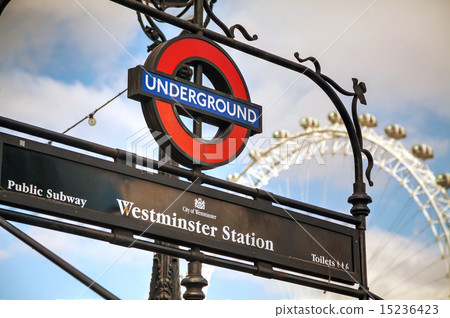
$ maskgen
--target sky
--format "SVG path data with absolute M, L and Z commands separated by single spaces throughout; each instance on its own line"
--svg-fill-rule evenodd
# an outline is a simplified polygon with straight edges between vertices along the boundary
M 449 40 L 450 3 L 446 1 L 382 1 L 256 1 L 218 0 L 213 11 L 228 26 L 241 23 L 250 34 L 258 34 L 258 39 L 250 45 L 295 61 L 294 52 L 318 58 L 322 72 L 350 91 L 353 76 L 367 84 L 367 106 L 359 106 L 360 113 L 369 112 L 378 118 L 377 134 L 382 135 L 385 125 L 396 123 L 406 127 L 408 137 L 402 142 L 408 150 L 413 144 L 424 143 L 434 148 L 435 158 L 426 163 L 435 174 L 450 171 L 449 86 L 450 81 Z M 60 1 L 12 0 L 0 17 L 0 115 L 59 132 L 63 131 L 115 96 L 127 86 L 127 70 L 145 61 L 150 42 L 141 30 L 134 12 L 109 1 L 66 0 Z M 373 284 L 372 291 L 388 298 L 441 299 L 449 296 L 449 281 L 440 279 L 444 274 L 442 264 L 435 263 L 422 270 L 426 260 L 439 258 L 436 246 L 428 244 L 433 238 L 428 228 L 423 237 L 411 243 L 411 239 L 427 222 L 399 185 L 381 172 L 373 172 L 377 177 L 374 188 L 367 189 L 374 200 L 368 232 L 369 277 L 383 277 Z M 284 129 L 293 132 L 300 131 L 298 119 L 308 116 L 316 117 L 323 126 L 327 124 L 326 116 L 334 107 L 323 92 L 307 78 L 226 47 L 246 80 L 252 101 L 263 107 L 263 133 L 250 139 L 248 147 L 269 145 L 273 130 Z M 153 254 L 38 228 L 16 224 L 23 230 L 91 277 L 122 299 L 147 299 Z M 97 299 L 97 295 L 3 230 L 0 231 L 0 299 Z M 351 193 L 351 167 L 345 164 L 345 158 L 330 157 L 323 168 L 300 165 L 270 182 L 269 189 L 273 192 L 305 200 L 316 200 L 332 210 L 349 211 L 347 198 Z M 139 103 L 122 96 L 95 114 L 97 125 L 91 127 L 85 121 L 68 133 L 73 136 L 112 147 L 135 151 L 150 156 L 155 149 L 129 149 L 134 140 L 147 131 Z M 338 295 L 221 269 L 205 266 L 210 285 L 207 290 L 207 299 L 275 299 L 300 298 L 337 299 Z M 243 169 L 248 161 L 246 150 L 235 162 L 207 173 L 221 178 Z M 398 250 L 410 246 L 401 266 L 385 273 L 386 266 L 398 257 Z M 314 198 L 323 193 L 324 172 L 337 182 L 331 185 L 324 200 Z M 405 228 L 397 229 L 390 225 L 401 214 L 414 221 Z M 163 29 L 168 39 L 178 35 L 179 29 L 165 25 Z M 421 276 L 413 280 L 407 279 L 418 270 Z M 181 272 L 186 271 L 186 263 L 181 261 Z M 380 221 L 371 226 L 371 217 Z M 210 29 L 222 32 L 211 23 Z M 246 42 L 238 33 L 235 39 Z M 351 101 L 342 98 L 348 107 Z

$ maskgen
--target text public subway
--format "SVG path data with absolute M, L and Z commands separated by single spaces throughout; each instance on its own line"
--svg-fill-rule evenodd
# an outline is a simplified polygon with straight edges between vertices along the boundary
M 8 180 L 7 190 L 10 190 L 23 193 L 45 198 L 61 202 L 77 205 L 83 208 L 87 202 L 87 199 L 85 199 L 69 195 L 60 190 L 61 191 L 56 191 L 50 188 L 45 190 L 40 188 L 36 185 L 24 183 L 17 183 L 13 180 Z
M 259 116 L 260 118 L 260 110 L 252 105 L 236 101 L 214 93 L 161 76 L 156 74 L 143 71 L 143 78 L 142 89 L 146 92 L 166 99 L 172 102 L 174 101 L 180 104 L 207 111 L 213 115 L 239 122 L 260 130 Z
M 205 236 L 219 238 L 225 241 L 230 241 L 235 243 L 270 251 L 274 251 L 274 246 L 273 241 L 257 237 L 256 237 L 255 233 L 241 233 L 225 225 L 219 231 L 218 227 L 209 225 L 201 222 L 201 221 L 188 220 L 181 217 L 178 217 L 176 213 L 168 214 L 155 212 L 154 209 L 143 209 L 137 206 L 133 202 L 117 199 L 121 215 L 131 216 L 132 217 L 144 221 L 163 225 L 198 234 Z

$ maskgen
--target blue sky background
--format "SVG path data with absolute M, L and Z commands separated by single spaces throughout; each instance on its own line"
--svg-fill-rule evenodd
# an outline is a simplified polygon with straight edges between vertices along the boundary
M 414 144 L 425 143 L 433 147 L 436 158 L 426 163 L 435 174 L 450 171 L 449 91 L 450 67 L 448 60 L 450 45 L 449 37 L 450 5 L 448 1 L 313 1 L 251 1 L 219 0 L 214 11 L 228 27 L 237 23 L 244 25 L 250 34 L 258 33 L 259 39 L 251 45 L 293 60 L 296 50 L 303 56 L 314 56 L 320 61 L 323 72 L 347 89 L 351 89 L 351 78 L 356 77 L 367 84 L 368 106 L 360 106 L 360 112 L 370 112 L 376 116 L 380 125 L 376 130 L 380 135 L 387 124 L 398 123 L 406 128 L 409 137 L 403 142 L 408 149 Z M 12 0 L 0 18 L 0 115 L 61 132 L 125 89 L 127 84 L 127 69 L 143 63 L 147 55 L 146 48 L 150 43 L 140 28 L 134 12 L 107 1 L 50 1 Z M 299 130 L 298 121 L 301 117 L 314 116 L 325 126 L 327 113 L 334 108 L 325 95 L 307 78 L 250 57 L 231 49 L 225 48 L 234 59 L 246 79 L 253 102 L 263 106 L 263 133 L 250 141 L 250 146 L 280 128 L 294 132 Z M 92 278 L 100 277 L 99 283 L 123 299 L 147 299 L 153 254 L 136 250 L 128 250 L 108 244 L 23 225 L 18 226 Z M 81 284 L 6 232 L 0 229 L 0 299 L 50 299 L 99 298 Z M 381 256 L 373 265 L 375 271 L 395 259 L 396 253 L 424 223 L 425 219 L 414 218 L 419 212 L 399 186 L 379 172 L 375 187 L 367 191 L 374 199 L 372 216 L 387 210 L 368 234 L 369 253 L 388 236 L 389 241 Z M 269 189 L 277 193 L 316 202 L 340 211 L 348 211 L 347 197 L 351 194 L 351 168 L 343 157 L 326 158 L 326 166 L 319 169 L 307 164 L 298 166 L 271 182 Z M 86 121 L 71 131 L 70 135 L 109 146 L 152 155 L 153 149 L 130 149 L 130 143 L 146 126 L 139 104 L 122 96 L 96 114 L 97 125 L 90 127 Z M 212 272 L 207 299 L 219 299 L 338 298 L 335 295 L 216 268 Z M 419 282 L 400 288 L 406 290 L 424 286 L 416 292 L 397 296 L 401 298 L 442 298 L 449 295 L 448 281 L 442 280 L 434 284 L 424 284 L 443 275 L 442 268 L 437 264 L 426 270 Z M 387 275 L 384 282 L 404 279 L 428 259 L 437 258 L 436 246 L 424 248 L 432 238 L 431 233 L 425 233 L 423 238 L 411 248 L 419 251 L 392 276 Z M 245 153 L 234 163 L 208 173 L 222 178 L 244 168 Z M 408 228 L 391 229 L 395 213 L 405 213 L 414 220 Z M 330 186 L 328 197 L 322 198 L 324 174 L 340 181 Z M 379 282 L 372 290 L 380 295 L 389 294 L 385 283 Z M 166 36 L 170 38 L 179 34 L 180 30 L 165 25 Z M 186 264 L 182 261 L 182 271 L 186 271 Z

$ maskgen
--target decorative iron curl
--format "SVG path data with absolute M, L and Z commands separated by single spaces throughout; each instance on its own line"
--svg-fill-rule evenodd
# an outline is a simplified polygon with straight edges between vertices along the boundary
M 145 15 L 146 19 L 150 25 L 151 26 L 145 26 L 143 22 L 142 17 L 140 12 L 136 12 L 137 14 L 138 21 L 143 31 L 147 36 L 153 43 L 151 45 L 147 46 L 147 52 L 151 51 L 162 42 L 166 41 L 166 37 L 156 24 L 151 17 Z
M 321 72 L 321 67 L 317 59 L 311 56 L 306 58 L 300 58 L 300 56 L 298 52 L 296 52 L 295 51 L 294 56 L 300 63 L 303 63 L 307 61 L 311 61 L 314 65 L 315 67 L 316 73 L 322 75 Z
M 362 153 L 366 156 L 368 163 L 365 173 L 367 179 L 370 186 L 373 186 L 373 182 L 371 179 L 371 171 L 373 167 L 373 158 L 371 154 L 368 150 L 363 148 L 363 141 L 361 129 L 358 118 L 357 113 L 357 104 L 359 99 L 361 104 L 366 105 L 367 103 L 364 94 L 367 90 L 364 82 L 359 82 L 357 78 L 352 78 L 353 84 L 353 90 L 354 90 L 352 102 L 352 117 L 353 121 L 356 131 L 361 150 Z
M 208 5 L 207 0 L 203 0 L 203 5 L 206 13 L 209 18 L 216 23 L 217 26 L 219 26 L 227 37 L 232 38 L 234 39 L 235 37 L 234 33 L 235 29 L 239 30 L 246 40 L 251 41 L 257 40 L 259 38 L 258 37 L 255 33 L 252 37 L 243 26 L 239 24 L 236 24 L 229 28 L 213 13 L 212 8 L 212 4 L 216 2 L 218 0 L 211 0 L 211 9 Z
M 151 51 L 157 46 L 161 43 L 166 41 L 166 37 L 162 31 L 158 26 L 155 21 L 162 23 L 164 22 L 146 15 L 144 15 L 149 25 L 146 26 L 143 21 L 142 16 L 140 12 L 135 12 L 137 13 L 138 21 L 143 31 L 147 36 L 153 43 L 147 47 L 147 52 Z M 181 18 L 191 8 L 194 3 L 194 0 L 187 1 L 186 3 L 181 4 L 166 4 L 164 1 L 159 3 L 154 0 L 135 0 L 149 6 L 151 5 L 155 8 L 160 11 L 164 11 L 169 8 L 183 8 L 181 12 L 176 15 L 176 17 Z M 206 21 L 205 25 L 208 23 Z
M 253 41 L 258 39 L 258 36 L 255 34 L 252 36 L 248 33 L 246 29 L 240 24 L 236 24 L 229 28 L 232 38 L 236 38 L 235 37 L 234 33 L 235 29 L 238 29 L 244 37 L 245 39 L 249 41 Z
M 159 3 L 154 0 L 150 0 L 153 6 L 159 10 L 164 11 L 169 8 L 181 8 L 183 7 L 188 8 L 182 11 L 186 12 L 192 4 L 193 4 L 194 0 L 186 1 L 187 2 L 179 1 L 179 3 L 173 2 L 169 2 L 167 5 L 166 2 L 163 0 L 164 1 L 159 1 Z M 148 5 L 149 0 L 145 0 L 146 4 Z M 180 16 L 184 14 L 185 13 L 181 13 Z
M 353 96 L 352 103 L 352 114 L 353 124 L 355 128 L 358 142 L 360 146 L 361 151 L 366 157 L 368 161 L 368 165 L 366 169 L 365 174 L 370 186 L 373 186 L 373 183 L 371 179 L 371 171 L 373 167 L 373 158 L 371 154 L 368 150 L 363 148 L 363 141 L 361 129 L 357 115 L 357 104 L 358 100 L 362 105 L 368 105 L 364 95 L 368 91 L 364 82 L 359 82 L 357 78 L 352 78 L 353 86 L 353 92 L 345 90 L 340 86 L 333 80 L 324 74 L 321 73 L 321 67 L 317 59 L 311 56 L 305 58 L 301 58 L 298 52 L 294 52 L 294 56 L 301 64 L 307 61 L 311 61 L 314 65 L 316 74 L 317 74 L 321 77 L 337 91 L 342 94 L 346 96 Z

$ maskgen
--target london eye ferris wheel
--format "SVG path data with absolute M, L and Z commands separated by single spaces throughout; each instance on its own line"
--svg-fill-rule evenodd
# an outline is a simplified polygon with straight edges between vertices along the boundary
M 411 149 L 407 149 L 402 142 L 406 136 L 406 129 L 396 124 L 385 126 L 384 135 L 379 135 L 374 128 L 378 125 L 376 117 L 369 114 L 360 114 L 359 119 L 367 149 L 373 154 L 375 166 L 379 169 L 374 173 L 375 185 L 374 204 L 368 223 L 368 257 L 369 279 L 371 289 L 378 292 L 385 298 L 448 298 L 450 294 L 450 264 L 449 207 L 450 201 L 447 191 L 450 185 L 450 174 L 446 173 L 435 175 L 426 164 L 426 160 L 432 159 L 434 155 L 432 148 L 423 144 L 414 145 Z M 346 177 L 345 170 L 351 168 L 344 163 L 352 153 L 346 131 L 339 116 L 335 111 L 328 114 L 329 124 L 321 127 L 316 119 L 307 117 L 300 120 L 301 131 L 292 134 L 284 130 L 275 130 L 270 147 L 263 149 L 253 149 L 249 151 L 250 162 L 242 171 L 229 175 L 228 180 L 255 187 L 276 189 L 286 195 L 310 202 L 328 203 L 331 193 L 342 187 L 341 180 Z

